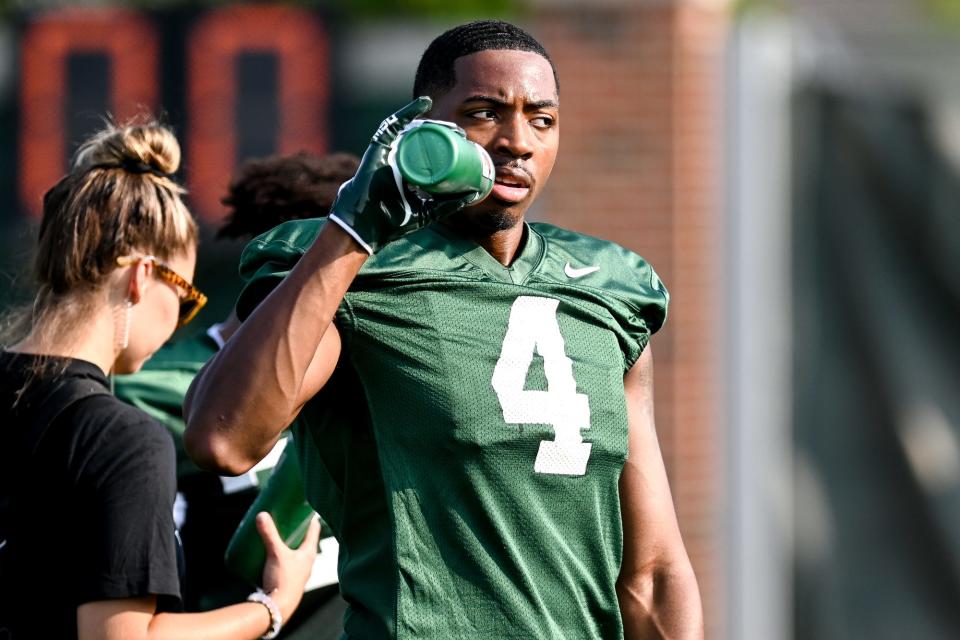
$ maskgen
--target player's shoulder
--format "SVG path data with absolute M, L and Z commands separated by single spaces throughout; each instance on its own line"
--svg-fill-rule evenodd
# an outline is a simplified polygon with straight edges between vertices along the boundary
M 255 270 L 267 262 L 292 265 L 304 254 L 316 239 L 327 218 L 310 218 L 287 221 L 252 239 L 245 247 L 241 255 L 240 264 L 241 275 L 251 268 Z
M 292 267 L 312 245 L 327 222 L 327 217 L 295 220 L 285 222 L 250 241 L 242 252 L 240 266 L 241 275 L 250 276 L 268 264 L 274 272 Z M 442 244 L 426 229 L 421 229 L 390 243 L 381 251 L 370 258 L 362 269 L 366 272 L 392 269 L 399 263 L 411 267 L 410 261 L 425 255 L 429 256 L 434 250 L 443 248 Z
M 462 258 L 468 244 L 465 240 L 459 239 L 442 225 L 435 223 L 412 232 L 388 244 L 363 265 L 358 278 L 358 282 L 376 281 L 384 277 L 403 277 L 428 280 L 438 277 L 446 277 L 458 273 L 465 278 L 464 267 L 468 263 Z
M 661 328 L 666 319 L 670 293 L 651 265 L 640 255 L 614 242 L 544 223 L 531 223 L 530 228 L 542 238 L 544 247 L 542 262 L 535 274 L 537 288 L 583 302 L 593 302 L 603 307 L 616 323 L 623 340 L 626 368 L 632 366 L 646 345 L 651 335 Z
M 633 283 L 646 289 L 661 291 L 667 297 L 666 288 L 651 264 L 642 256 L 615 242 L 542 222 L 530 223 L 530 228 L 545 241 L 544 263 L 541 273 L 561 281 L 600 288 L 611 281 L 623 284 Z

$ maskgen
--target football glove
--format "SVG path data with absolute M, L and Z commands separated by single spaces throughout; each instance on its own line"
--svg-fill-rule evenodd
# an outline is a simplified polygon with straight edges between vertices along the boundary
M 477 200 L 477 193 L 471 193 L 448 197 L 431 196 L 405 183 L 394 160 L 396 144 L 405 128 L 432 107 L 432 100 L 422 95 L 384 120 L 374 134 L 354 177 L 342 185 L 331 208 L 329 219 L 340 226 L 372 255 L 389 242 L 458 211 Z

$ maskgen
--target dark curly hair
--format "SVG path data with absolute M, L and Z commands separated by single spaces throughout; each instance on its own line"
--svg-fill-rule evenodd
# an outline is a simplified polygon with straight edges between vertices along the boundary
M 543 45 L 527 32 L 513 24 L 498 20 L 480 20 L 457 26 L 445 32 L 433 40 L 422 55 L 415 76 L 413 91 L 413 97 L 427 95 L 435 98 L 450 90 L 456 83 L 454 64 L 456 58 L 486 50 L 516 50 L 536 53 L 548 61 L 551 67 L 558 93 L 559 81 L 555 65 Z
M 217 232 L 217 238 L 252 238 L 288 220 L 324 216 L 328 213 L 341 184 L 351 178 L 359 167 L 359 158 L 349 153 L 336 153 L 324 156 L 302 152 L 288 156 L 274 156 L 247 161 L 239 170 L 222 202 L 230 211 L 226 222 Z

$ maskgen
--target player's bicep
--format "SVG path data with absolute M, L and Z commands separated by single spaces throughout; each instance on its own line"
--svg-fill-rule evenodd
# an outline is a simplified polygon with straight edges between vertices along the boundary
M 628 412 L 628 456 L 619 482 L 621 509 L 624 531 L 624 552 L 621 577 L 641 574 L 655 567 L 686 558 L 657 436 L 654 419 L 653 384 L 653 361 L 652 352 L 649 345 L 639 359 L 623 378 Z

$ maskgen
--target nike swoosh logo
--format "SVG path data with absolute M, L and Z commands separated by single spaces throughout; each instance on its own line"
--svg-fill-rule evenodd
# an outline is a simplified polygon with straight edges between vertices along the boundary
M 565 275 L 572 279 L 580 278 L 599 270 L 600 266 L 593 266 L 578 268 L 573 268 L 568 261 L 565 265 L 564 270 Z

